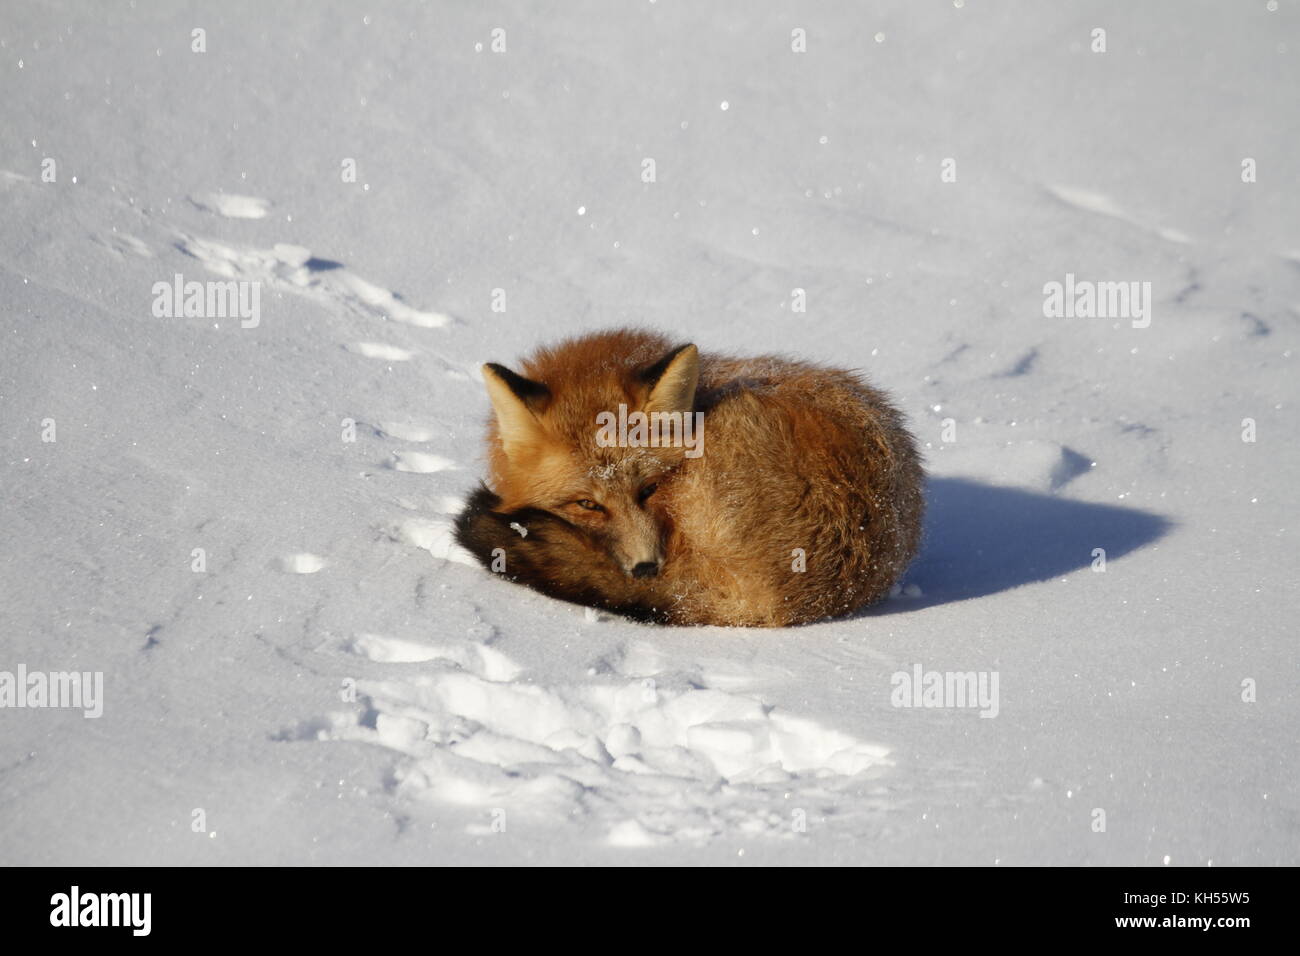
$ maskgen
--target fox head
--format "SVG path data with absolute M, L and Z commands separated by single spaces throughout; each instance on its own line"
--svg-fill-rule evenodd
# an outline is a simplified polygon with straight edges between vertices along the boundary
M 641 578 L 658 574 L 665 559 L 665 545 L 671 525 L 667 491 L 686 454 L 681 442 L 648 448 L 645 442 L 610 443 L 600 423 L 631 412 L 692 414 L 699 376 L 699 354 L 694 344 L 669 348 L 667 339 L 644 333 L 621 332 L 585 338 L 540 351 L 524 364 L 524 376 L 493 362 L 481 369 L 495 416 L 489 430 L 489 464 L 492 486 L 502 500 L 502 512 L 528 507 L 549 511 L 587 536 L 628 574 Z

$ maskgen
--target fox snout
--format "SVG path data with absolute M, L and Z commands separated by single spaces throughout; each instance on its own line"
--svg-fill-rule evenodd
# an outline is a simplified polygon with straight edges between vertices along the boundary
M 628 572 L 633 578 L 640 578 L 653 577 L 658 574 L 660 567 L 660 563 L 657 559 L 653 561 L 641 561 L 632 566 Z
M 608 549 L 614 559 L 628 576 L 636 579 L 651 578 L 659 574 L 664 560 L 663 531 L 652 514 L 637 506 L 628 505 L 612 516 L 613 524 L 608 542 Z
M 614 558 L 628 576 L 639 579 L 656 577 L 660 572 L 664 560 L 657 541 L 647 541 L 644 547 L 633 549 L 621 548 L 616 546 L 612 549 Z

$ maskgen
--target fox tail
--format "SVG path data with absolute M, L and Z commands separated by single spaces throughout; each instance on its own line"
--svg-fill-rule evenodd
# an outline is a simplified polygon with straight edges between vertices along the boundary
M 610 557 L 579 530 L 553 513 L 529 507 L 510 512 L 498 511 L 502 500 L 484 485 L 474 491 L 455 521 L 455 539 L 487 568 L 508 579 L 561 600 L 600 608 L 646 622 L 666 622 L 667 608 L 658 606 L 645 584 L 626 575 Z

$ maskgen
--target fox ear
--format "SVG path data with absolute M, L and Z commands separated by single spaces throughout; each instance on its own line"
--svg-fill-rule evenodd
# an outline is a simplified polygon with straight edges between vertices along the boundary
M 694 408 L 696 391 L 699 375 L 699 355 L 695 344 L 688 344 L 674 349 L 654 364 L 640 373 L 641 380 L 651 387 L 644 406 L 645 412 L 691 412 Z
M 539 438 L 541 433 L 536 414 L 545 408 L 551 393 L 545 385 L 520 376 L 504 366 L 489 362 L 481 368 L 497 423 L 499 436 L 507 457 L 512 456 L 514 450 Z

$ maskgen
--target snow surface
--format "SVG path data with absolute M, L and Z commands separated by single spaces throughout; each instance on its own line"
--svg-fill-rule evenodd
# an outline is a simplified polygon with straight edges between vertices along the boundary
M 1203 865 L 1300 862 L 1296 558 L 1296 354 L 1300 313 L 1300 14 L 1295 3 L 860 3 L 284 4 L 63 3 L 7 0 L 0 9 L 0 495 L 0 670 L 103 671 L 104 711 L 0 709 L 0 861 L 11 863 L 1075 863 Z M 482 472 L 480 440 L 488 405 L 475 368 L 566 334 L 627 323 L 658 326 L 713 350 L 783 352 L 864 370 L 908 411 L 933 473 L 926 547 L 893 600 L 855 619 L 781 631 L 653 628 L 556 602 L 492 578 L 454 546 L 449 519 Z M 1043 317 L 1043 284 L 1078 278 L 1152 283 L 1152 321 Z M 892 706 L 892 674 L 923 669 L 997 673 L 998 714 Z M 261 319 L 154 317 L 154 282 L 260 281 Z M 791 52 L 792 29 L 807 30 L 807 53 Z M 1107 29 L 1107 52 L 1090 51 L 1094 27 Z M 206 29 L 206 53 L 190 52 L 193 28 Z

